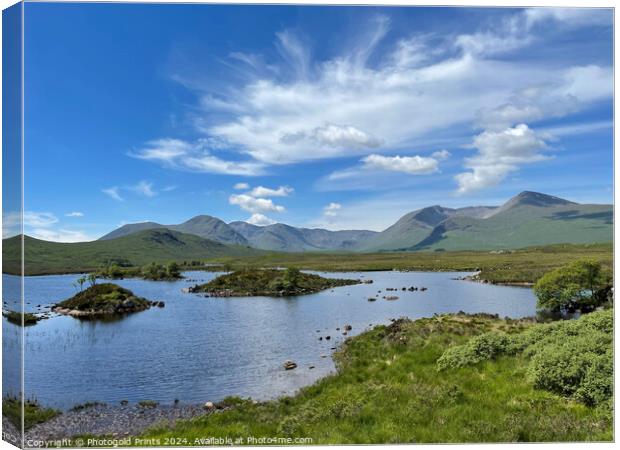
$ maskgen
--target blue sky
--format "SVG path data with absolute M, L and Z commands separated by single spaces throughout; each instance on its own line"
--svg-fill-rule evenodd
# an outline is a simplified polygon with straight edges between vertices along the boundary
M 226 221 L 247 220 L 260 225 L 276 222 L 333 229 L 384 229 L 405 213 L 426 205 L 458 206 L 501 203 L 522 190 L 535 190 L 582 202 L 605 203 L 612 202 L 612 10 L 251 6 L 27 3 L 25 9 L 25 89 L 26 233 L 45 239 L 68 241 L 93 239 L 125 223 L 149 220 L 176 224 L 198 214 L 210 214 Z

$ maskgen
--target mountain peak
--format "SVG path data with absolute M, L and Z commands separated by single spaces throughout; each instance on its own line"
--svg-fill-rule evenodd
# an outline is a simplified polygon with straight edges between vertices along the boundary
M 573 202 L 554 196 L 537 192 L 529 191 L 523 191 L 509 200 L 497 210 L 497 213 L 501 212 L 520 206 L 548 207 L 549 206 L 576 205 L 577 203 Z

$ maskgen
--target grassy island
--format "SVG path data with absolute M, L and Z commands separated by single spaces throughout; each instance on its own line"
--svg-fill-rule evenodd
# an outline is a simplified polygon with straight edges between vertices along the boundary
M 135 296 L 132 291 L 111 283 L 105 283 L 101 284 L 96 284 L 80 292 L 71 298 L 59 303 L 54 306 L 53 311 L 62 314 L 70 315 L 76 317 L 87 317 L 110 316 L 138 312 L 149 308 L 161 302 L 152 302 L 143 298 Z
M 3 311 L 3 316 L 7 318 L 8 322 L 16 325 L 23 326 L 21 325 L 28 326 L 35 325 L 42 318 L 32 313 L 23 313 L 16 311 Z M 22 314 L 23 316 L 23 323 L 22 320 Z
M 292 296 L 308 294 L 331 288 L 348 285 L 359 284 L 360 280 L 325 278 L 318 275 L 303 273 L 293 267 L 285 270 L 269 269 L 261 269 L 241 270 L 228 274 L 220 276 L 208 283 L 191 287 L 188 292 L 201 293 L 206 293 L 212 296 L 220 297 L 235 296 Z
M 171 427 L 163 426 L 145 433 L 143 437 L 164 439 L 168 437 L 182 436 L 192 443 L 204 436 L 235 438 L 310 437 L 313 444 L 441 443 L 494 442 L 606 441 L 613 440 L 612 399 L 613 365 L 613 310 L 590 313 L 577 320 L 538 324 L 531 320 L 506 320 L 486 314 L 466 315 L 443 315 L 414 321 L 400 319 L 387 326 L 380 326 L 347 340 L 335 356 L 339 372 L 303 389 L 297 395 L 259 403 L 241 399 L 235 407 Z

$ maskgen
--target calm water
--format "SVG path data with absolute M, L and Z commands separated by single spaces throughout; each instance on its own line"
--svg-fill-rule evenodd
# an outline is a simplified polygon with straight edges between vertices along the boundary
M 148 299 L 165 301 L 166 306 L 134 314 L 114 322 L 82 321 L 66 316 L 55 316 L 26 329 L 25 372 L 26 393 L 47 405 L 64 408 L 88 401 L 118 402 L 122 400 L 137 401 L 151 399 L 170 404 L 175 398 L 187 402 L 217 401 L 229 395 L 266 399 L 291 393 L 333 370 L 332 349 L 345 338 L 336 328 L 349 324 L 354 328 L 348 335 L 356 335 L 372 325 L 389 323 L 390 318 L 406 316 L 411 318 L 428 317 L 436 313 L 459 312 L 485 312 L 518 318 L 535 314 L 535 299 L 530 289 L 497 286 L 454 280 L 465 273 L 387 272 L 321 273 L 327 277 L 373 279 L 374 283 L 337 288 L 308 296 L 289 298 L 206 298 L 193 294 L 183 294 L 180 289 L 196 283 L 186 280 L 175 282 L 155 282 L 133 279 L 117 281 L 123 286 Z M 27 308 L 31 311 L 39 311 L 74 294 L 73 284 L 78 275 L 29 277 L 25 280 Z M 18 371 L 10 369 L 11 355 L 15 355 L 19 348 L 21 329 L 3 320 L 3 374 L 7 391 L 19 391 Z M 426 286 L 427 292 L 385 292 L 385 287 Z M 216 277 L 216 273 L 186 272 L 187 278 L 204 282 Z M 5 293 L 17 285 L 19 278 L 3 275 Z M 282 365 L 287 358 L 297 362 L 298 369 L 284 372 Z M 400 300 L 388 301 L 381 299 L 381 295 L 398 295 Z M 366 298 L 377 296 L 377 290 L 383 290 L 376 302 L 368 302 Z M 20 297 L 9 293 L 3 300 L 11 302 Z M 331 341 L 319 341 L 317 337 L 331 335 Z

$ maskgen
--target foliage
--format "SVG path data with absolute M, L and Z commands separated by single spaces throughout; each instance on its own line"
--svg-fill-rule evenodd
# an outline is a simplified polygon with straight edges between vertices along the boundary
M 496 359 L 501 356 L 522 354 L 529 361 L 527 374 L 534 387 L 578 400 L 590 406 L 603 405 L 612 398 L 613 384 L 613 310 L 606 310 L 592 313 L 575 320 L 536 325 L 520 333 L 512 334 L 493 332 L 474 337 L 465 344 L 447 349 L 437 361 L 437 368 L 441 371 L 452 368 L 456 368 Z
M 438 359 L 437 364 L 439 370 L 466 366 L 476 364 L 488 360 L 494 359 L 500 355 L 507 353 L 507 350 L 511 343 L 509 336 L 504 333 L 490 332 L 472 338 L 466 344 L 449 349 Z
M 534 286 L 534 291 L 538 299 L 538 307 L 559 311 L 591 310 L 597 306 L 595 293 L 604 287 L 606 280 L 601 271 L 601 264 L 597 261 L 590 259 L 582 259 L 558 268 L 544 275 Z
M 96 273 L 99 277 L 110 279 L 122 279 L 132 277 L 139 277 L 150 280 L 157 281 L 170 281 L 182 279 L 180 264 L 173 261 L 168 263 L 166 266 L 153 262 L 140 268 L 122 268 L 116 265 L 112 265 L 99 269 Z
M 245 437 L 310 437 L 313 444 L 425 443 L 612 440 L 612 415 L 601 415 L 598 410 L 573 402 L 546 391 L 535 389 L 527 377 L 529 361 L 521 352 L 452 371 L 436 371 L 436 360 L 450 347 L 466 343 L 472 337 L 493 331 L 511 336 L 542 326 L 521 320 L 502 320 L 489 315 L 470 315 L 458 314 L 438 316 L 414 321 L 398 320 L 388 326 L 380 326 L 347 340 L 335 355 L 338 371 L 292 396 L 266 402 L 246 402 L 229 409 L 188 421 L 181 421 L 172 427 L 164 425 L 145 433 L 144 438 L 160 438 L 182 436 L 190 441 L 205 436 L 238 438 Z
M 80 311 L 93 311 L 112 314 L 121 307 L 126 307 L 135 310 L 141 310 L 146 309 L 150 306 L 150 302 L 143 298 L 135 296 L 132 291 L 111 283 L 101 283 L 90 287 L 85 290 L 80 292 L 71 298 L 61 302 L 56 305 L 58 307 Z
M 24 427 L 26 431 L 33 427 L 34 425 L 48 421 L 60 414 L 57 410 L 41 407 L 36 400 L 24 400 L 23 408 L 24 416 Z M 13 396 L 5 396 L 2 402 L 2 413 L 18 430 L 21 429 L 22 415 L 22 402 L 20 398 Z
M 194 286 L 190 292 L 205 292 L 221 296 L 286 296 L 307 294 L 334 287 L 357 284 L 360 280 L 326 278 L 312 274 L 302 273 L 298 269 L 290 268 L 285 270 L 265 269 L 242 270 L 220 276 L 206 284 Z
M 40 317 L 32 313 L 26 313 L 28 312 L 23 313 L 18 311 L 7 311 L 3 312 L 3 316 L 5 316 L 10 323 L 21 326 L 22 324 L 22 315 L 23 317 L 23 325 L 26 326 L 35 325 L 40 319 Z

